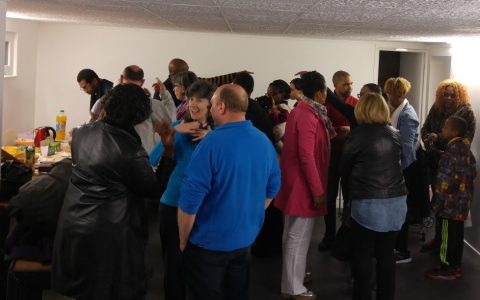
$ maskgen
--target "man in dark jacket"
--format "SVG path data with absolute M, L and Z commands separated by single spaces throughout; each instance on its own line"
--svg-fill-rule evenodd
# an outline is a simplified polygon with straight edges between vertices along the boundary
M 90 95 L 90 110 L 91 110 L 96 101 L 105 95 L 108 91 L 112 89 L 113 83 L 105 79 L 100 79 L 97 74 L 93 70 L 89 69 L 83 69 L 78 73 L 77 77 L 77 81 L 81 89 L 86 93 Z

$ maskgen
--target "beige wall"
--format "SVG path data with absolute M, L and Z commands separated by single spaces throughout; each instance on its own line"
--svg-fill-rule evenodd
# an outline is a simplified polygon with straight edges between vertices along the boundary
M 329 83 L 334 72 L 341 69 L 351 72 L 354 82 L 354 94 L 358 93 L 363 83 L 375 81 L 374 77 L 376 42 L 366 41 L 351 41 L 240 35 L 170 31 L 49 23 L 40 23 L 38 29 L 38 62 L 36 87 L 35 125 L 52 125 L 58 109 L 64 109 L 69 118 L 67 127 L 80 124 L 88 119 L 88 96 L 79 90 L 76 80 L 76 76 L 79 70 L 85 67 L 91 67 L 102 77 L 115 81 L 124 67 L 130 64 L 138 64 L 144 69 L 146 76 L 146 83 L 149 87 L 156 77 L 166 78 L 168 61 L 174 57 L 184 58 L 197 75 L 207 77 L 246 69 L 254 72 L 255 84 L 254 96 L 263 95 L 269 83 L 276 79 L 292 80 L 296 71 L 314 69 L 324 74 Z M 409 43 L 389 43 L 389 45 L 407 47 Z M 428 48 L 427 44 L 416 44 L 417 48 Z
M 16 137 L 17 132 L 26 131 L 31 130 L 34 126 L 35 112 L 35 97 L 36 81 L 37 59 L 37 37 L 38 33 L 37 29 L 38 25 L 36 22 L 11 19 L 7 19 L 6 30 L 17 33 L 17 76 L 9 77 L 4 78 L 3 103 L 2 115 L 3 135 L 2 144 L 12 144 Z

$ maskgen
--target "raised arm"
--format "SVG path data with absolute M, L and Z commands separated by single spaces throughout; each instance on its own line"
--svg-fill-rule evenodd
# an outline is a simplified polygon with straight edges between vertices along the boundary
M 327 91 L 327 101 L 330 103 L 341 113 L 348 119 L 351 129 L 355 128 L 357 126 L 357 122 L 354 113 L 354 107 L 345 103 L 342 101 L 328 88 Z

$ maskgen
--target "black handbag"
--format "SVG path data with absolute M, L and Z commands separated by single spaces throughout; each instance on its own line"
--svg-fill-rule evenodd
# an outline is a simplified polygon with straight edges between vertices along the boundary
M 1 164 L 1 169 L 0 198 L 3 200 L 8 200 L 12 198 L 16 194 L 17 194 L 20 187 L 27 182 L 31 180 L 33 174 L 32 169 L 26 166 L 19 162 L 11 160 L 7 160 Z

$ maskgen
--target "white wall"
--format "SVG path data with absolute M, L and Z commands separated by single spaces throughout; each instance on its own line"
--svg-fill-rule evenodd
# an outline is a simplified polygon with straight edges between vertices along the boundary
M 429 85 L 428 89 L 431 96 L 428 100 L 427 107 L 430 108 L 433 104 L 435 100 L 435 95 L 438 84 L 442 81 L 451 77 L 451 56 L 431 56 L 430 61 L 430 70 Z
M 3 45 L 5 41 L 5 37 L 6 9 L 6 4 L 4 0 L 0 0 L 0 41 Z M 2 115 L 4 110 L 4 99 L 3 95 L 4 87 L 4 79 L 2 75 L 0 78 L 0 142 L 2 141 L 3 133 Z M 0 47 L 0 57 L 4 57 L 5 53 L 3 52 L 5 51 L 4 47 Z M 4 74 L 4 65 L 0 63 L 0 74 Z M 0 154 L 0 160 L 1 158 L 1 152 Z M 0 176 L 1 178 L 1 173 Z
M 255 84 L 254 96 L 264 95 L 268 84 L 275 79 L 291 80 L 297 71 L 316 69 L 325 76 L 329 83 L 335 70 L 343 69 L 351 73 L 354 81 L 354 94 L 358 93 L 363 83 L 375 82 L 375 52 L 378 45 L 374 42 L 255 36 L 154 30 L 51 23 L 38 23 L 38 55 L 35 112 L 35 126 L 54 124 L 55 116 L 60 109 L 65 109 L 68 119 L 67 128 L 85 122 L 88 118 L 88 110 L 89 96 L 80 90 L 76 81 L 76 76 L 79 70 L 86 67 L 94 69 L 101 77 L 116 81 L 123 68 L 130 64 L 138 64 L 144 69 L 147 85 L 151 85 L 156 77 L 167 78 L 167 65 L 171 58 L 180 57 L 188 62 L 192 71 L 203 78 L 246 69 L 254 72 Z M 413 45 L 408 43 L 379 43 L 395 47 L 407 47 Z M 428 48 L 427 44 L 415 44 L 415 48 Z
M 34 126 L 35 96 L 37 61 L 37 22 L 27 21 L 12 19 L 7 19 L 6 27 L 6 31 L 17 32 L 17 76 L 4 78 L 4 89 L 3 94 L 4 100 L 4 104 L 2 112 L 3 134 L 2 144 L 10 144 L 14 143 L 17 132 L 32 130 Z M 1 30 L 3 35 L 5 30 Z M 3 65 L 2 67 L 2 75 L 3 73 Z

